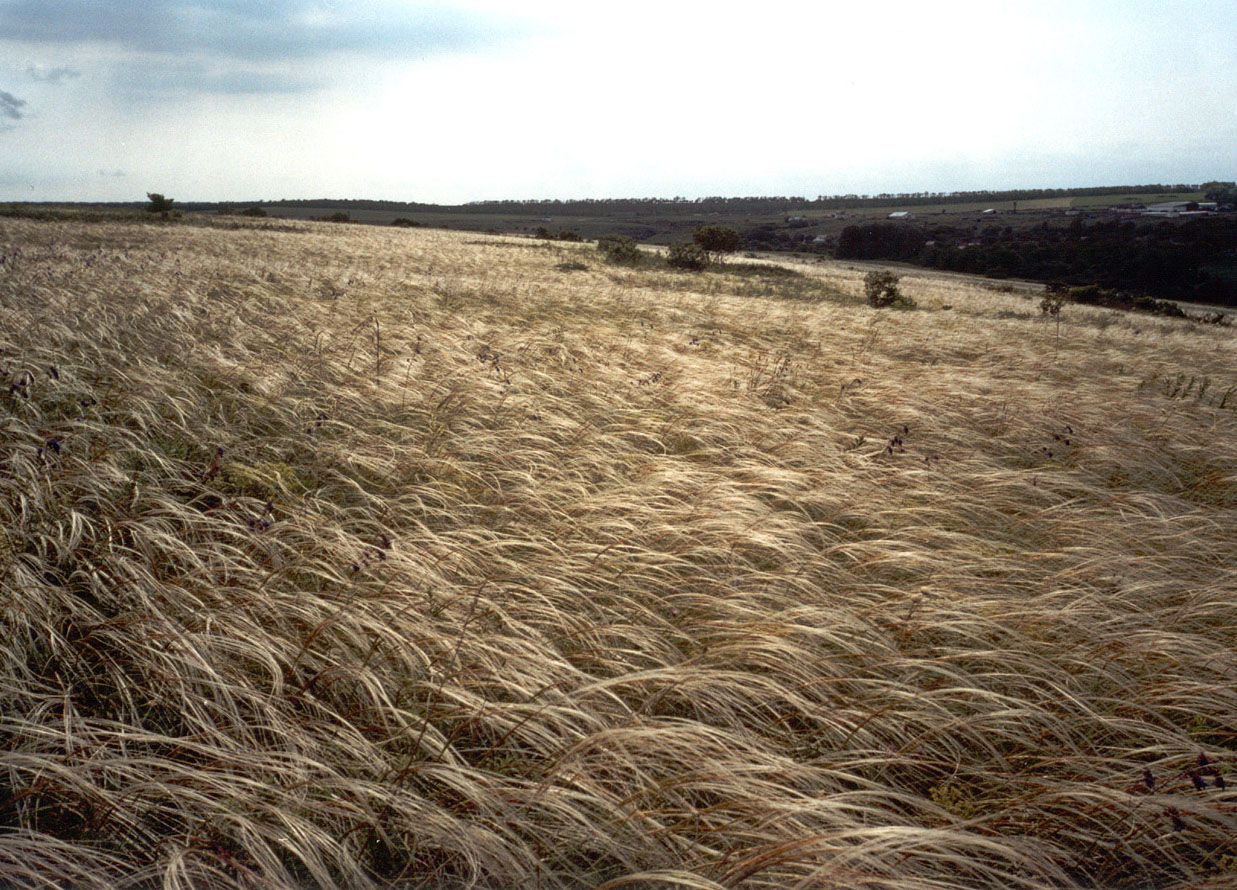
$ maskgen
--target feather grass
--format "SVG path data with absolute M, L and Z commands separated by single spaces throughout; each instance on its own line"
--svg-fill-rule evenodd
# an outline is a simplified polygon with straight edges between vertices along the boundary
M 1056 337 L 1016 296 L 959 281 L 903 279 L 923 310 L 892 314 L 863 305 L 861 274 L 833 265 L 802 267 L 797 275 L 687 275 L 606 267 L 587 248 L 532 249 L 522 240 L 300 224 L 280 232 L 2 219 L 0 416 L 0 883 L 17 887 L 858 887 L 882 888 L 1226 886 L 1236 878 L 1233 759 L 1237 740 L 1237 450 L 1232 407 L 1156 385 L 1181 373 L 1233 385 L 1234 341 L 1225 329 L 1070 305 Z

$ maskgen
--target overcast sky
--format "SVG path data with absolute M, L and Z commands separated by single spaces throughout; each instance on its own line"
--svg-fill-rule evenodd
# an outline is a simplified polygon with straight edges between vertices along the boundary
M 523 0 L 0 0 L 0 200 L 139 200 L 154 190 L 184 201 L 356 197 L 452 203 L 493 198 L 834 194 L 1203 181 L 1237 176 L 1237 0 L 889 0 L 786 2 Z

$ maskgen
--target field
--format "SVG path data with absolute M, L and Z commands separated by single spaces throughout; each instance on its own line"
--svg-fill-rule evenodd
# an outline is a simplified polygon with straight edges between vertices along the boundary
M 0 887 L 35 888 L 616 888 L 906 890 L 1237 887 L 1237 344 L 1232 329 L 1068 304 L 1056 320 L 1040 313 L 1037 297 L 960 279 L 905 277 L 916 310 L 874 310 L 863 301 L 862 273 L 840 265 L 751 263 L 698 274 L 607 265 L 591 246 L 421 229 L 236 221 L 236 226 L 0 218 Z
M 788 200 L 755 210 L 738 205 L 711 212 L 712 204 L 650 202 L 645 206 L 630 208 L 567 202 L 561 205 L 516 205 L 505 212 L 494 209 L 479 213 L 477 208 L 441 206 L 413 209 L 347 209 L 352 222 L 385 225 L 402 216 L 431 227 L 527 234 L 543 228 L 553 233 L 568 231 L 593 239 L 609 234 L 625 234 L 646 243 L 666 245 L 691 238 L 692 231 L 700 225 L 725 225 L 744 233 L 756 227 L 770 227 L 812 237 L 835 237 L 847 226 L 884 220 L 895 210 L 910 210 L 921 224 L 984 227 L 997 224 L 1018 229 L 1037 227 L 1046 222 L 1059 222 L 1064 211 L 1074 210 L 1093 218 L 1115 205 L 1174 201 L 1205 200 L 1202 192 L 1165 192 L 1156 194 L 1122 193 L 1029 199 L 1015 202 L 983 199 L 968 203 L 909 204 L 902 206 L 861 205 L 850 209 L 818 209 Z M 341 207 L 268 204 L 265 208 L 275 217 L 305 220 L 340 212 Z M 983 213 L 990 208 L 998 211 L 997 215 Z

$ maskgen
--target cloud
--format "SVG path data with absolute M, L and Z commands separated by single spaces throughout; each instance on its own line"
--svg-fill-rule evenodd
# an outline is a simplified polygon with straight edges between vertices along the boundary
M 81 76 L 81 72 L 66 66 L 57 67 L 48 69 L 30 63 L 27 68 L 26 72 L 29 79 L 38 82 L 58 85 L 69 79 L 74 79 Z
M 156 65 L 141 63 L 125 63 L 115 66 L 113 82 L 128 96 L 146 99 L 180 99 L 193 94 L 246 96 L 302 93 L 322 86 L 324 81 L 320 72 L 242 63 L 226 63 L 215 60 L 192 60 Z
M 6 40 L 70 45 L 109 44 L 130 51 L 196 58 L 208 56 L 255 61 L 272 59 L 307 60 L 335 53 L 366 53 L 389 59 L 412 59 L 500 44 L 530 36 L 530 26 L 512 18 L 468 12 L 442 3 L 406 3 L 395 0 L 361 0 L 343 5 L 317 0 L 116 0 L 102 4 L 95 0 L 11 0 L 0 5 L 0 32 Z
M 6 118 L 12 120 L 18 120 L 23 117 L 23 113 L 20 109 L 24 107 L 27 103 L 23 100 L 19 99 L 8 92 L 0 91 L 0 117 Z

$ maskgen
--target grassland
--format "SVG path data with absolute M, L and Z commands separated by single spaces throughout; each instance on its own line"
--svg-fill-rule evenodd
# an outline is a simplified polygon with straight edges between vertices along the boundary
M 917 311 L 874 310 L 863 303 L 861 273 L 829 264 L 693 274 L 605 265 L 592 248 L 434 231 L 286 223 L 285 230 L 0 219 L 0 886 L 39 888 L 805 888 L 1216 888 L 1237 886 L 1237 354 L 1232 329 L 1067 305 L 1057 326 L 1028 297 L 958 280 L 905 278 Z

